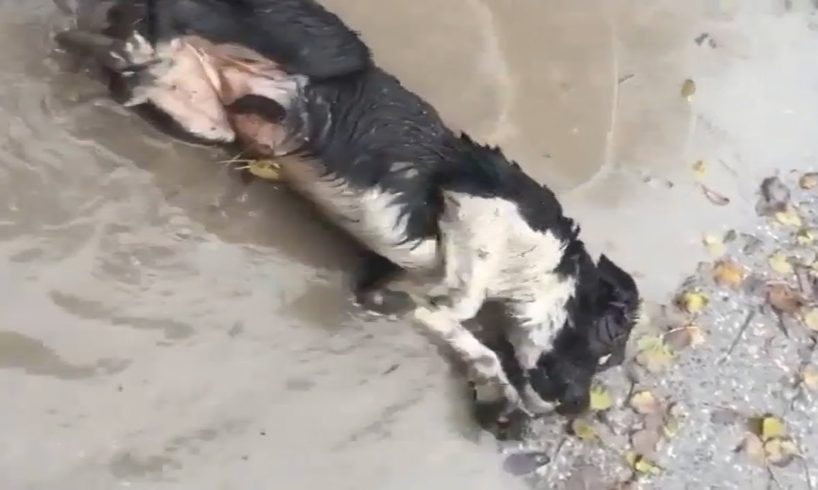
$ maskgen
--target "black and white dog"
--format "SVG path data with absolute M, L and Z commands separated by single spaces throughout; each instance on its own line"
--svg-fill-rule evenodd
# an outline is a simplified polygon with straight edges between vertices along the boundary
M 604 256 L 595 263 L 578 237 L 579 228 L 565 216 L 554 194 L 531 178 L 499 151 L 450 132 L 434 108 L 373 63 L 368 47 L 340 19 L 312 0 L 111 0 L 107 24 L 102 31 L 112 39 L 108 44 L 79 29 L 60 35 L 63 44 L 90 48 L 126 90 L 129 105 L 152 104 L 193 135 L 215 142 L 238 140 L 257 154 L 277 159 L 288 182 L 370 250 L 355 288 L 359 301 L 374 307 L 393 297 L 385 287 L 402 270 L 425 276 L 439 271 L 442 279 L 411 312 L 412 317 L 455 350 L 468 366 L 482 402 L 502 401 L 508 409 L 550 410 L 557 402 L 559 412 L 577 412 L 587 408 L 591 379 L 598 370 L 622 363 L 626 341 L 639 312 L 639 293 L 633 278 Z M 461 324 L 474 316 L 488 299 L 502 303 L 512 324 L 505 333 L 524 375 L 517 387 L 509 379 L 497 355 Z

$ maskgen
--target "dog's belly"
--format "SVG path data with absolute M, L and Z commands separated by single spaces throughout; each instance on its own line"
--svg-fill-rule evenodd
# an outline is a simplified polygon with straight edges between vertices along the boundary
M 330 175 L 322 175 L 320 162 L 290 156 L 276 159 L 281 162 L 282 173 L 291 186 L 314 203 L 333 221 L 367 247 L 398 265 L 409 270 L 431 270 L 437 266 L 438 258 L 437 240 L 431 238 L 408 239 L 407 228 L 409 217 L 400 204 L 396 202 L 396 193 L 380 188 L 358 189 L 349 186 L 343 179 Z

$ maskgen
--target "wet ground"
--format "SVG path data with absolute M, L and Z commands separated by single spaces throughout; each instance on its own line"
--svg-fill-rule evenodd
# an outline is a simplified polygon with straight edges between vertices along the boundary
M 345 281 L 352 249 L 289 194 L 263 182 L 245 183 L 217 162 L 222 153 L 176 143 L 105 99 L 105 90 L 51 58 L 50 31 L 61 19 L 50 0 L 0 1 L 0 298 L 0 487 L 11 489 L 307 489 L 526 488 L 526 482 L 505 472 L 496 442 L 469 423 L 460 378 L 430 344 L 406 323 L 372 320 L 350 308 Z M 441 14 L 438 1 L 327 0 L 371 43 L 380 62 L 433 102 L 451 124 L 501 144 L 533 174 L 559 191 L 569 214 L 580 220 L 586 240 L 637 274 L 647 300 L 664 304 L 707 255 L 701 236 L 758 228 L 754 210 L 759 180 L 777 171 L 815 169 L 818 153 L 818 68 L 818 21 L 811 1 L 523 0 L 508 2 L 453 0 Z M 767 477 L 748 479 L 750 462 L 697 455 L 684 445 L 654 457 L 667 471 L 642 483 L 645 488 L 767 488 Z M 694 369 L 667 377 L 674 393 L 707 396 Z M 707 370 L 736 335 L 736 325 L 719 334 L 703 324 L 714 344 L 712 357 L 701 354 Z M 541 475 L 539 486 L 564 488 L 570 464 L 559 458 L 552 472 Z M 625 372 L 619 368 L 605 378 L 617 403 L 624 403 Z M 603 456 L 605 474 L 620 475 L 617 446 Z M 746 401 L 748 412 L 780 409 L 763 397 Z M 701 182 L 731 200 L 720 207 L 703 195 Z M 726 379 L 739 378 L 746 366 L 727 363 L 718 368 Z M 804 479 L 786 473 L 779 478 L 783 488 L 807 488 Z M 698 87 L 690 103 L 679 93 L 687 77 Z M 794 431 L 801 437 L 815 436 L 801 418 Z M 689 487 L 690 471 L 709 468 Z M 691 170 L 697 160 L 707 161 L 705 173 Z M 540 441 L 551 455 L 559 440 Z

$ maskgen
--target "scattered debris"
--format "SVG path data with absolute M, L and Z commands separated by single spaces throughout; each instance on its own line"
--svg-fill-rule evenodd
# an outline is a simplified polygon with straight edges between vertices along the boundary
M 681 94 L 688 102 L 692 102 L 694 96 L 696 92 L 696 85 L 694 81 L 690 79 L 686 79 L 683 83 L 681 89 Z
M 812 173 L 807 173 L 801 176 L 799 180 L 799 186 L 803 189 L 807 190 L 811 190 L 818 187 L 818 172 L 810 172 Z
M 713 271 L 713 279 L 718 285 L 735 289 L 739 288 L 745 278 L 745 270 L 741 265 L 734 261 L 727 259 L 718 261 L 714 266 Z
M 700 180 L 706 176 L 707 172 L 707 165 L 703 160 L 699 160 L 692 167 L 695 177 Z
M 706 198 L 712 203 L 719 206 L 724 206 L 730 203 L 730 199 L 727 197 L 711 189 L 704 185 L 701 185 L 701 188 Z
M 789 188 L 777 177 L 768 177 L 761 182 L 759 199 L 756 205 L 756 212 L 761 216 L 770 216 L 787 211 L 791 196 Z
M 636 357 L 636 362 L 651 372 L 658 372 L 668 367 L 674 358 L 674 354 L 662 338 L 658 337 L 647 336 L 640 339 L 638 343 L 638 353 Z
M 590 410 L 599 412 L 607 410 L 613 406 L 613 399 L 610 392 L 601 384 L 594 384 L 590 391 Z

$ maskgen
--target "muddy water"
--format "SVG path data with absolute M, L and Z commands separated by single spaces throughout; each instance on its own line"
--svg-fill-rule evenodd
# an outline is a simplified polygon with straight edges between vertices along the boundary
M 0 391 L 0 487 L 7 489 L 217 488 L 242 489 L 275 488 L 321 489 L 514 488 L 521 484 L 503 474 L 494 444 L 467 423 L 459 380 L 429 343 L 405 323 L 370 320 L 349 307 L 345 284 L 352 248 L 288 193 L 266 183 L 246 183 L 216 162 L 227 157 L 219 151 L 179 144 L 106 99 L 105 89 L 50 55 L 49 32 L 61 19 L 49 0 L 0 1 Z M 657 43 L 668 36 L 659 17 L 634 21 L 627 2 L 557 0 L 501 2 L 450 0 L 443 15 L 436 0 L 393 2 L 328 0 L 372 45 L 380 62 L 433 102 L 451 124 L 498 143 L 540 178 L 559 189 L 573 189 L 593 176 L 609 162 L 617 80 L 627 75 L 617 63 L 621 19 L 654 28 Z M 651 47 L 641 46 L 640 56 L 650 56 Z

